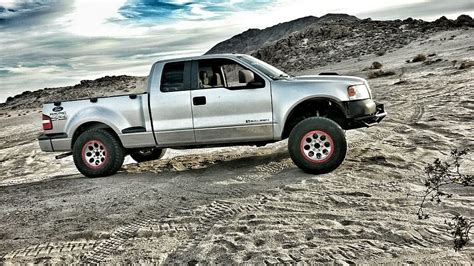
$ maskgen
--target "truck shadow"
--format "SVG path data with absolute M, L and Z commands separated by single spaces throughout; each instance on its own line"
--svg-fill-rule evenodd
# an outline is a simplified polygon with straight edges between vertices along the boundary
M 217 168 L 224 170 L 236 170 L 266 165 L 279 161 L 285 160 L 290 158 L 286 147 L 282 147 L 277 149 L 262 148 L 249 151 L 238 152 L 234 151 L 218 152 L 206 154 L 198 154 L 178 156 L 171 159 L 163 160 L 164 159 L 140 163 L 128 164 L 123 167 L 119 173 L 127 173 L 131 174 L 144 173 L 169 173 L 176 172 L 190 174 L 194 172 L 200 172 L 203 170 L 207 170 Z

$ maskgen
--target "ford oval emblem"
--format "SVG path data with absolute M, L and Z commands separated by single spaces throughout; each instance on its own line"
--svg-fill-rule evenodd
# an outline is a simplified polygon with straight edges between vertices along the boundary
M 53 108 L 53 112 L 59 112 L 63 110 L 63 107 L 59 106 Z

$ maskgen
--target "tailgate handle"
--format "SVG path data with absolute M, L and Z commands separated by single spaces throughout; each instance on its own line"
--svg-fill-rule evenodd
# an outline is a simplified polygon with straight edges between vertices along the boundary
M 193 100 L 193 104 L 196 105 L 206 105 L 206 98 L 205 96 L 202 96 L 198 97 L 194 97 Z

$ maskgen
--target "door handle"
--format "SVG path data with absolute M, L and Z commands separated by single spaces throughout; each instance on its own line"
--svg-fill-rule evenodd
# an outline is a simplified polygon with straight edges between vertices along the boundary
M 198 97 L 194 97 L 193 100 L 193 105 L 206 105 L 206 97 L 204 96 L 200 96 Z

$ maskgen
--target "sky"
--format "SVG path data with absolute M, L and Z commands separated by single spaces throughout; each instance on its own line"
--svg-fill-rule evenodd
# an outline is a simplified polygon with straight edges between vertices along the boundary
M 410 17 L 433 20 L 444 15 L 450 18 L 455 18 L 460 14 L 474 15 L 474 0 L 334 0 L 330 1 L 308 0 L 254 0 L 250 1 L 238 0 L 206 0 L 202 1 L 182 0 L 0 0 L 0 102 L 4 102 L 8 96 L 12 96 L 26 90 L 33 90 L 51 87 L 73 85 L 84 79 L 93 79 L 108 75 L 147 75 L 152 64 L 160 59 L 203 54 L 216 44 L 250 28 L 264 28 L 279 23 L 310 15 L 319 16 L 329 13 L 345 13 L 364 18 L 370 17 L 374 19 L 402 19 Z

